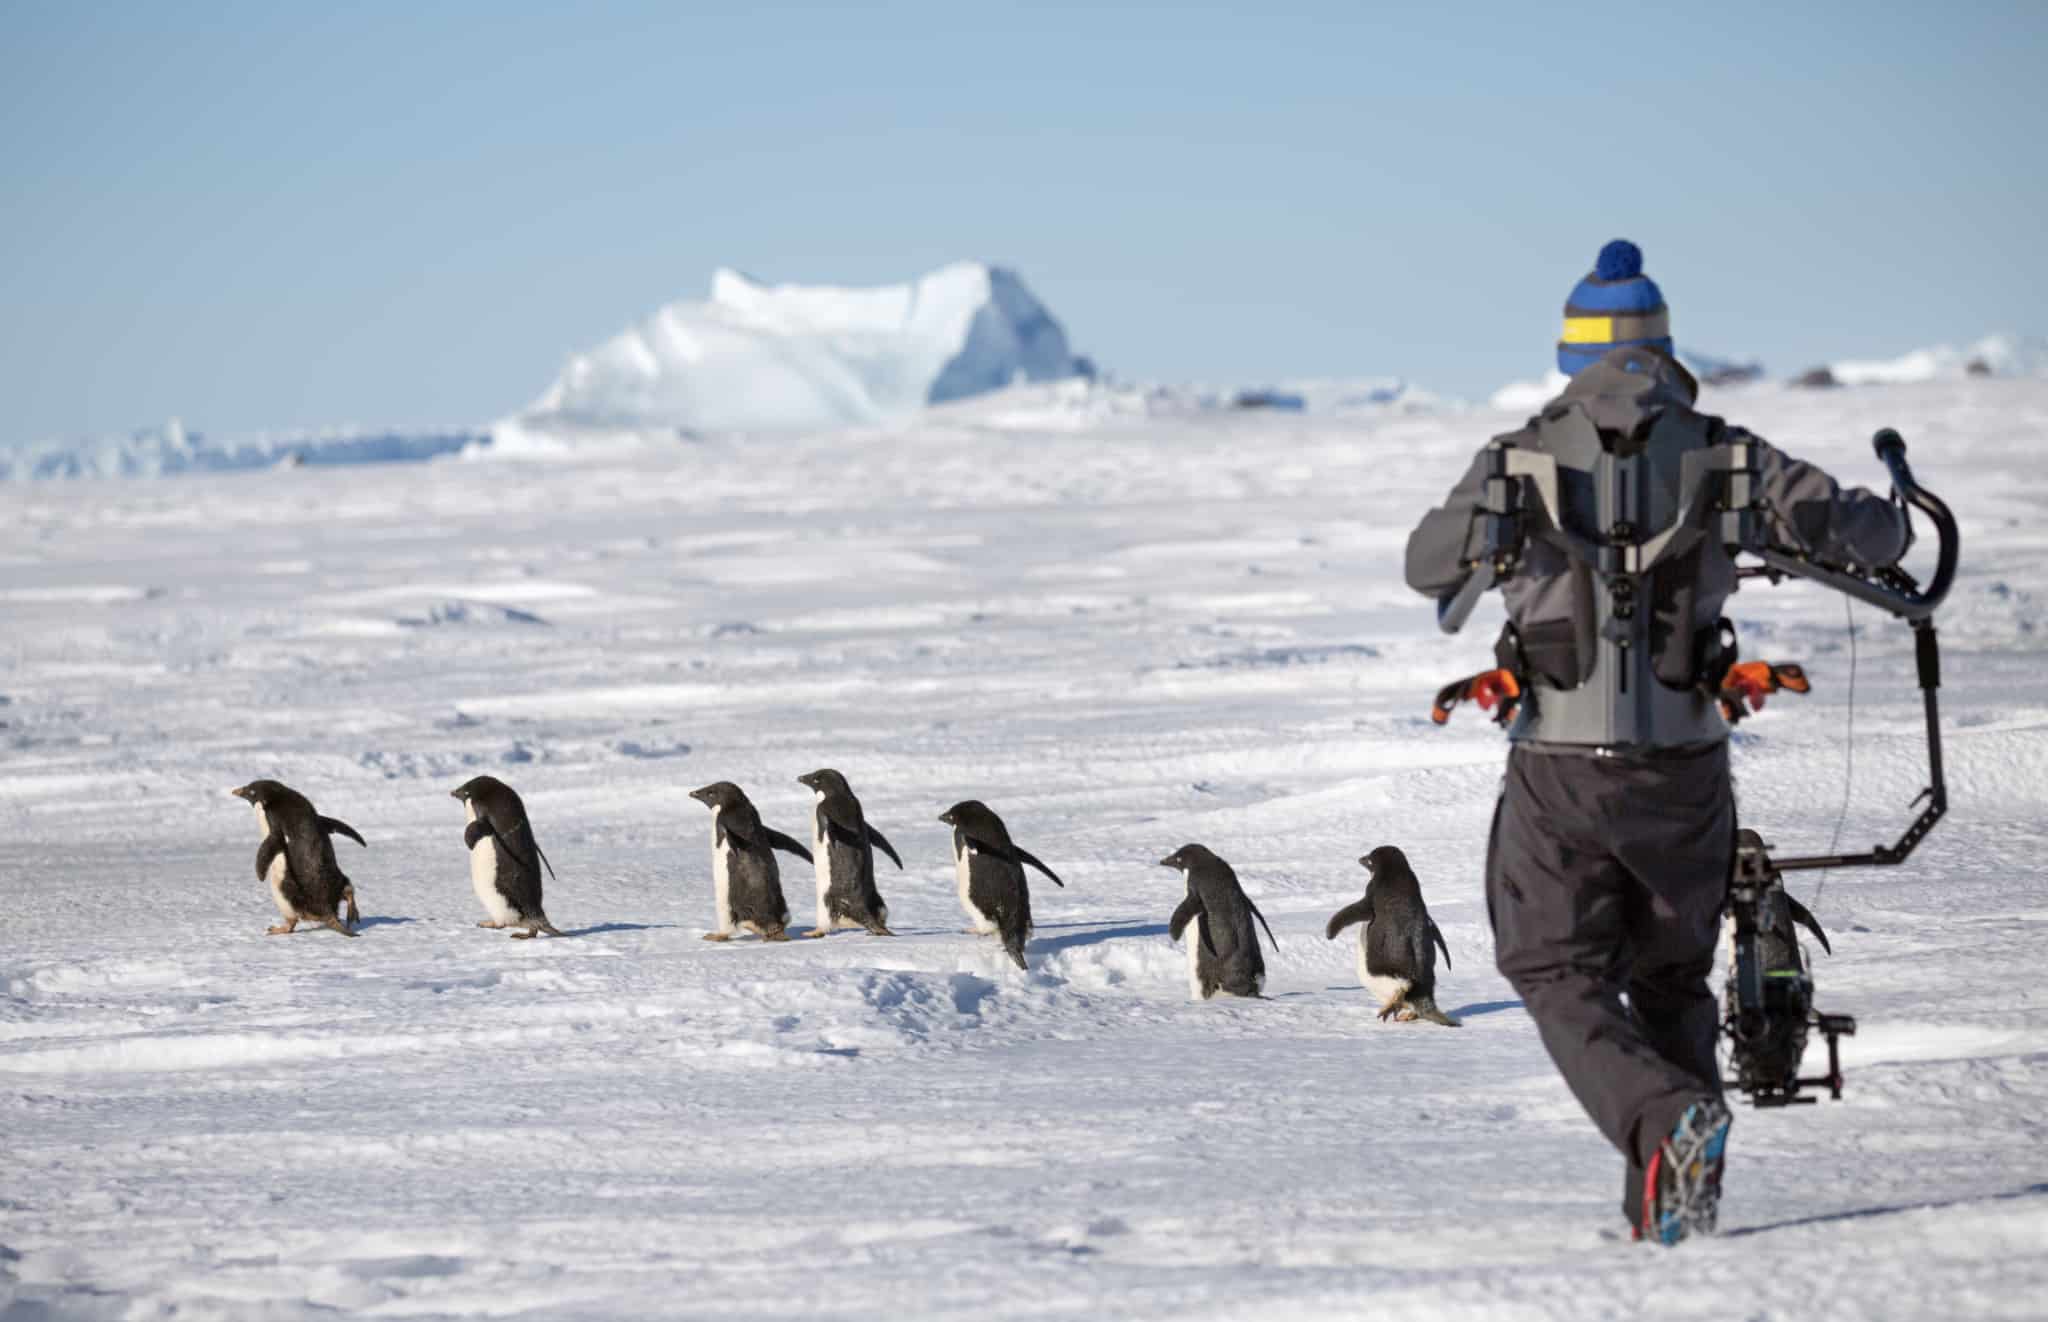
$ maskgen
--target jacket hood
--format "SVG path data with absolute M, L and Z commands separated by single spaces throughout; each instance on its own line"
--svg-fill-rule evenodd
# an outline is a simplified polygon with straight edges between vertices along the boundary
M 1616 349 L 1573 377 L 1551 406 L 1577 401 L 1598 428 L 1629 436 L 1669 408 L 1690 409 L 1698 397 L 1697 379 L 1672 357 L 1652 349 L 1631 346 Z

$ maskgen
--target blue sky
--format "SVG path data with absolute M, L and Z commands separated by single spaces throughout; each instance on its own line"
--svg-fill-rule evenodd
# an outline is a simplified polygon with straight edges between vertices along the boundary
M 1288 375 L 1396 375 L 1468 395 L 1547 367 L 1562 299 L 1607 237 L 1636 238 L 1671 305 L 1679 343 L 1794 370 L 1822 357 L 1883 354 L 2000 329 L 2048 332 L 2048 168 L 2048 5 L 1698 6 L 1030 5 L 13 4 L 0 9 L 0 439 L 129 429 L 176 415 L 205 430 L 489 420 L 539 394 L 564 359 L 670 299 L 700 296 L 721 263 L 779 280 L 896 281 L 960 256 L 1013 264 L 1096 360 L 1126 377 L 1235 383 Z

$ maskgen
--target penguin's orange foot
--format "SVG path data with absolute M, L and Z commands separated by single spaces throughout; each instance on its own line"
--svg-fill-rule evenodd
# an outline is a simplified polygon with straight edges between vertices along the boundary
M 731 937 L 731 933 L 723 932 L 711 932 L 704 935 L 703 940 L 722 943 L 730 941 Z
M 281 935 L 294 933 L 296 926 L 296 920 L 291 920 L 281 924 L 266 928 L 266 935 Z

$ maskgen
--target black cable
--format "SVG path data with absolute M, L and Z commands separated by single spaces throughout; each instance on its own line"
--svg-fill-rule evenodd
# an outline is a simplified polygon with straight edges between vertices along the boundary
M 1844 602 L 1850 661 L 1845 728 L 1845 755 L 1844 788 L 1842 805 L 1828 851 L 1831 856 L 1837 853 L 1851 801 L 1853 783 L 1854 725 L 1858 654 L 1853 612 L 1853 599 L 1845 595 Z M 1832 869 L 1823 869 L 1810 907 L 1818 913 L 1826 881 Z

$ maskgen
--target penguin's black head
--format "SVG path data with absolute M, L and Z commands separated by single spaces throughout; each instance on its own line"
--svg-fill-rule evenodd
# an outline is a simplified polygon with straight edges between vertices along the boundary
M 1000 818 L 982 802 L 977 800 L 965 800 L 955 804 L 938 817 L 941 822 L 963 830 L 991 836 L 1002 841 L 1007 841 L 1007 832 Z
M 703 803 L 714 810 L 732 805 L 744 800 L 744 794 L 735 783 L 722 781 L 710 784 L 690 792 L 690 797 Z
M 451 797 L 466 803 L 474 798 L 487 797 L 494 791 L 504 788 L 501 782 L 492 777 L 486 775 L 475 777 L 450 792 Z
M 823 768 L 798 777 L 798 782 L 822 794 L 850 794 L 850 787 L 844 776 L 835 769 Z
M 1176 869 L 1185 872 L 1206 862 L 1215 860 L 1216 856 L 1206 847 L 1198 843 L 1188 843 L 1158 862 L 1160 866 Z
M 1406 875 L 1412 875 L 1412 871 L 1402 851 L 1395 846 L 1379 846 L 1357 860 L 1374 878 L 1384 875 L 1391 878 Z
M 232 795 L 242 799 L 254 806 L 263 806 L 277 801 L 282 795 L 290 792 L 286 786 L 274 780 L 262 779 L 228 791 Z

